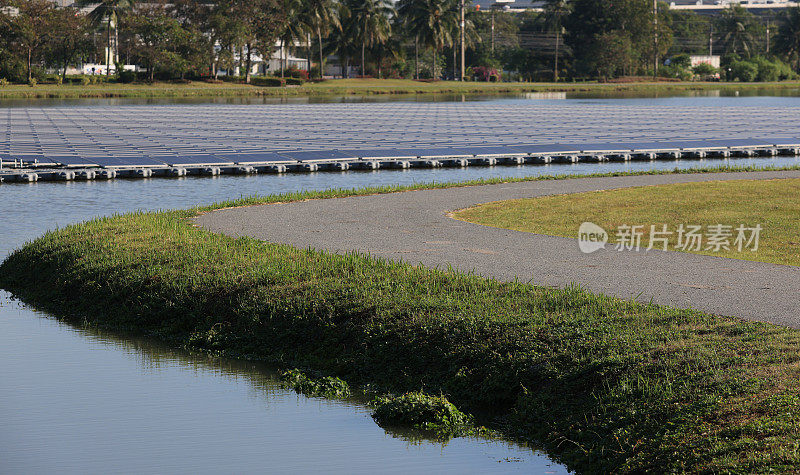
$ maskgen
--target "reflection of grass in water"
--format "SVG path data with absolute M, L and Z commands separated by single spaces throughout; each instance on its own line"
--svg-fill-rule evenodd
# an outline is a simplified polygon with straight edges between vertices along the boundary
M 186 222 L 197 210 L 154 213 L 137 213 L 99 219 L 51 232 L 14 253 L 0 267 L 0 285 L 47 309 L 74 311 L 75 315 L 105 325 L 136 330 L 210 352 L 275 361 L 284 366 L 312 367 L 357 383 L 369 382 L 398 393 L 423 390 L 430 394 L 444 394 L 462 410 L 502 417 L 504 433 L 540 443 L 573 468 L 588 471 L 788 471 L 800 464 L 798 412 L 800 332 L 776 326 L 618 300 L 571 288 L 558 290 L 490 280 L 455 272 L 434 270 L 355 255 L 336 255 L 209 233 Z M 337 191 L 247 199 L 218 206 L 382 192 L 388 188 L 357 191 Z
M 59 319 L 59 323 L 91 340 L 132 355 L 144 370 L 154 373 L 176 365 L 193 372 L 214 374 L 235 382 L 245 381 L 258 391 L 264 394 L 269 405 L 271 395 L 281 395 L 286 389 L 311 397 L 321 397 L 343 401 L 345 406 L 370 407 L 370 398 L 359 391 L 352 392 L 347 383 L 338 378 L 324 376 L 310 377 L 296 370 L 281 371 L 274 365 L 261 361 L 225 357 L 189 348 L 176 348 L 159 339 L 141 336 L 141 332 L 124 331 L 88 322 L 81 322 L 70 319 Z M 432 443 L 445 447 L 455 434 L 411 427 L 407 425 L 379 425 L 386 433 L 412 445 L 422 445 L 426 443 Z M 480 434 L 470 433 L 458 434 L 463 437 L 502 440 L 497 433 L 486 431 Z M 20 304 L 9 297 L 0 299 L 0 307 Z M 294 380 L 303 379 L 307 384 L 298 391 L 294 386 Z M 45 318 L 52 318 L 49 314 L 25 306 L 26 310 L 35 312 Z M 328 382 L 335 391 L 324 390 Z M 303 374 L 301 378 L 294 377 L 299 373 Z M 528 447 L 523 442 L 518 447 Z

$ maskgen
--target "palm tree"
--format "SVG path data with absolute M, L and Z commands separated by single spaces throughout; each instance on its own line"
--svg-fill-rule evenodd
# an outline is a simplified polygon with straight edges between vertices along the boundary
M 457 24 L 459 20 L 459 0 L 399 0 L 397 10 L 406 31 L 415 31 L 415 58 L 418 58 L 418 46 L 421 41 L 424 45 L 433 49 L 432 76 L 436 79 L 436 61 L 438 53 L 443 46 L 452 44 L 454 31 L 453 24 Z M 418 59 L 415 59 L 418 78 Z
M 464 36 L 464 48 L 470 48 L 474 47 L 482 41 L 481 37 L 476 28 L 470 12 L 470 0 L 465 0 L 465 7 Z M 456 21 L 450 25 L 452 30 L 451 32 L 452 42 L 451 44 L 453 52 L 453 74 L 454 80 L 457 76 L 457 70 L 458 64 L 457 55 L 461 37 L 460 24 L 460 11 L 458 11 Z M 455 5 L 460 8 L 458 4 L 460 0 Z
M 722 40 L 728 51 L 737 54 L 741 51 L 745 53 L 747 57 L 750 57 L 754 48 L 760 25 L 753 15 L 738 4 L 724 10 L 719 20 L 717 29 L 722 33 Z
M 419 79 L 419 46 L 420 32 L 427 21 L 425 4 L 427 0 L 399 0 L 397 3 L 397 21 L 404 31 L 409 32 L 414 32 L 415 56 L 415 79 Z
M 350 60 L 358 54 L 358 25 L 352 19 L 350 10 L 348 6 L 353 4 L 359 0 L 349 0 L 339 4 L 339 10 L 338 17 L 340 21 L 340 26 L 332 30 L 329 36 L 328 41 L 330 49 L 338 56 L 340 63 L 343 77 L 349 78 Z
M 389 0 L 356 0 L 351 2 L 349 20 L 355 26 L 355 30 L 361 42 L 361 75 L 366 77 L 366 48 L 375 44 L 383 44 L 388 40 L 391 28 L 389 21 L 390 16 L 395 12 Z
M 286 21 L 283 32 L 279 37 L 281 44 L 281 77 L 284 78 L 284 72 L 287 68 L 287 45 L 292 45 L 299 41 L 307 41 L 307 28 L 300 20 L 303 13 L 302 9 L 303 7 L 301 0 L 282 0 L 283 8 L 286 15 Z M 310 63 L 310 53 L 309 55 L 309 65 Z M 308 46 L 310 52 L 310 44 Z
M 559 81 L 558 70 L 560 41 L 563 34 L 563 20 L 570 12 L 572 7 L 569 0 L 548 0 L 544 9 L 544 21 L 547 29 L 555 32 L 556 38 L 554 60 L 554 83 Z
M 323 46 L 322 42 L 323 34 L 329 32 L 331 28 L 335 28 L 340 26 L 337 3 L 335 0 L 306 0 L 306 7 L 303 11 L 304 20 L 303 23 L 312 31 L 316 32 L 319 45 L 319 77 L 321 80 L 323 73 Z
M 438 77 L 436 73 L 436 62 L 439 51 L 444 47 L 453 43 L 453 23 L 459 22 L 458 13 L 458 4 L 459 0 L 425 0 L 423 5 L 426 21 L 423 25 L 420 37 L 426 45 L 433 49 L 432 70 L 432 80 Z
M 93 24 L 100 25 L 105 21 L 107 31 L 106 74 L 110 76 L 111 42 L 111 26 L 113 22 L 116 31 L 120 19 L 134 8 L 137 0 L 78 0 L 75 4 L 76 7 L 81 8 L 92 6 L 94 8 L 89 12 L 88 17 Z
M 800 70 L 800 7 L 796 6 L 785 11 L 783 15 L 783 22 L 779 28 L 776 40 L 776 47 L 778 51 L 782 53 L 787 61 L 794 63 L 795 70 Z

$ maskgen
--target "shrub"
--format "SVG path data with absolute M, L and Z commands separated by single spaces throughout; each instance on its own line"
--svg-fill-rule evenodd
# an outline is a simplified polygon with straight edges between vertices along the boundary
M 81 84 L 85 86 L 90 84 L 92 83 L 91 78 L 90 76 L 83 75 L 81 78 Z
M 745 82 L 754 82 L 758 76 L 759 71 L 758 69 L 758 65 L 747 61 L 736 61 L 730 64 L 730 75 L 729 79 Z
M 717 74 L 719 70 L 710 64 L 706 63 L 700 63 L 692 68 L 692 71 L 695 75 L 703 77 L 713 76 Z
M 9 84 L 9 83 L 8 79 L 4 78 L 0 78 L 0 87 L 8 86 Z
M 127 70 L 123 70 L 118 73 L 118 78 L 121 83 L 130 83 L 134 82 L 136 78 L 136 73 L 133 71 Z
M 770 82 L 778 80 L 780 76 L 779 71 L 779 66 L 765 58 L 759 56 L 753 58 L 751 61 L 757 66 L 758 70 L 756 80 L 759 81 Z
M 796 77 L 796 75 L 790 66 L 776 58 L 770 59 L 761 56 L 757 56 L 750 61 L 758 66 L 758 72 L 757 81 L 777 81 L 781 80 L 792 79 Z
M 288 67 L 288 68 L 284 70 L 284 76 L 286 77 L 305 80 L 309 80 L 309 72 L 305 70 L 297 68 L 297 67 L 293 65 Z
M 674 66 L 678 68 L 687 69 L 691 67 L 691 59 L 688 54 L 682 53 L 684 54 L 679 54 L 674 56 L 669 59 L 669 64 Z
M 285 79 L 273 77 L 251 77 L 251 84 L 256 86 L 271 87 L 280 87 L 284 86 L 288 83 Z
M 669 78 L 674 78 L 679 79 L 683 81 L 687 81 L 692 79 L 692 72 L 686 68 L 673 62 L 668 65 L 665 65 L 659 68 L 658 73 L 658 77 Z
M 395 425 L 410 426 L 417 429 L 453 434 L 461 432 L 473 426 L 473 418 L 469 415 L 463 413 L 459 410 L 443 396 L 435 397 L 419 392 L 411 392 L 395 397 L 384 397 L 376 399 L 372 404 L 376 407 L 373 417 L 380 425 Z
M 497 69 L 489 67 L 479 66 L 473 68 L 473 76 L 476 80 L 480 81 L 491 82 L 500 82 L 501 77 Z
M 291 77 L 290 77 L 285 79 L 285 83 L 288 85 L 292 85 L 301 86 L 305 83 L 305 80 L 299 78 Z
M 333 377 L 322 377 L 318 378 L 310 377 L 305 374 L 298 369 L 293 369 L 282 373 L 279 378 L 281 382 L 282 386 L 292 388 L 295 392 L 309 396 L 321 396 L 331 398 L 344 398 L 351 395 L 351 391 L 349 385 L 344 381 L 339 378 Z
M 32 87 L 36 86 L 38 82 L 38 80 L 34 77 L 33 77 L 28 81 L 28 85 Z
M 218 78 L 224 82 L 226 82 L 239 83 L 244 82 L 244 77 L 231 75 L 223 75 L 218 77 Z

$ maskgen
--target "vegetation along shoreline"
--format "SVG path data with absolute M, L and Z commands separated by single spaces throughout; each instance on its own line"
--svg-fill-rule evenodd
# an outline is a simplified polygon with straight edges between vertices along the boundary
M 543 446 L 553 458 L 580 472 L 691 471 L 792 471 L 798 464 L 798 427 L 797 330 L 610 298 L 576 288 L 548 289 L 518 282 L 501 282 L 443 269 L 430 269 L 353 254 L 339 255 L 214 234 L 191 225 L 190 217 L 224 207 L 402 191 L 415 189 L 499 183 L 518 180 L 492 181 L 324 191 L 246 198 L 188 210 L 135 213 L 106 217 L 52 231 L 11 254 L 0 266 L 0 287 L 66 320 L 152 335 L 178 345 L 239 357 L 267 360 L 286 368 L 310 368 L 355 384 L 370 384 L 386 392 L 443 395 L 458 408 L 508 435 Z M 470 419 L 439 401 L 457 422 Z M 751 170 L 743 168 L 693 170 L 693 172 Z M 393 405 L 406 408 L 411 395 Z M 570 177 L 539 177 L 530 179 L 566 179 Z
M 92 98 L 172 98 L 301 97 L 373 95 L 515 94 L 542 92 L 588 93 L 599 95 L 639 94 L 647 96 L 666 94 L 712 91 L 734 95 L 738 93 L 747 95 L 791 93 L 800 90 L 800 82 L 790 81 L 767 83 L 685 82 L 648 82 L 614 83 L 583 82 L 569 83 L 493 83 L 446 81 L 426 82 L 410 80 L 345 79 L 341 80 L 329 80 L 292 87 L 270 87 L 251 84 L 219 83 L 202 81 L 184 82 L 162 82 L 150 84 L 129 84 L 103 83 L 91 85 L 60 85 L 40 84 L 35 86 L 19 85 L 0 86 L 0 99 L 69 99 Z

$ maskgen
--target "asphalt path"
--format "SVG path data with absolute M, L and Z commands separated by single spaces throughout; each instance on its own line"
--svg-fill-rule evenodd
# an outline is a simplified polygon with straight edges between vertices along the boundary
M 445 268 L 449 266 L 505 281 L 517 279 L 544 286 L 563 287 L 576 283 L 594 292 L 682 308 L 692 308 L 715 314 L 733 316 L 799 328 L 800 267 L 779 265 L 670 251 L 617 251 L 611 246 L 590 254 L 582 254 L 575 239 L 543 235 L 493 228 L 452 219 L 449 214 L 454 211 L 487 202 L 631 187 L 717 180 L 800 178 L 800 171 L 686 174 L 562 179 L 413 191 L 387 194 L 264 205 L 219 210 L 197 217 L 196 222 L 204 228 L 235 237 L 248 236 L 267 241 L 340 253 L 352 251 L 433 267 Z

